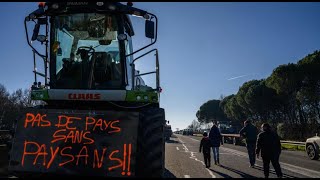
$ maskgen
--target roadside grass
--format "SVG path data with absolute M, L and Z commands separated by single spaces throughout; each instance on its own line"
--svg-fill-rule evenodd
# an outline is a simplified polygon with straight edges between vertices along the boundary
M 282 149 L 284 150 L 288 150 L 301 151 L 305 151 L 305 146 L 303 145 L 298 145 L 283 143 L 281 143 Z

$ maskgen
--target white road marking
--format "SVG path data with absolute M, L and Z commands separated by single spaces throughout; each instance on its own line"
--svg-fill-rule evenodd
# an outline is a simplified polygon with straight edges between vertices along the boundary
M 179 147 L 177 147 L 176 148 L 179 152 Z
M 212 178 L 216 178 L 216 177 L 213 173 L 212 171 L 207 168 L 205 169 L 208 171 Z
M 297 166 L 281 162 L 280 161 L 281 168 L 296 173 L 306 176 L 314 178 L 319 178 L 320 176 L 320 172 L 312 170 Z M 237 150 L 235 150 L 228 148 L 224 147 L 220 147 L 221 149 L 231 153 L 238 156 L 243 157 L 247 157 L 248 159 L 248 154 Z M 189 139 L 195 140 L 196 141 L 200 141 L 195 139 L 189 137 Z M 262 162 L 261 158 L 255 160 Z
M 195 141 L 199 141 L 199 140 L 191 138 L 190 139 Z
M 201 141 L 193 138 L 189 138 L 192 140 L 197 141 Z
M 188 152 L 189 151 L 185 144 L 181 144 L 183 145 L 183 150 L 184 148 L 185 152 Z
M 185 178 L 190 178 L 190 175 L 184 175 Z
M 301 167 L 300 167 L 293 165 L 281 162 L 280 161 L 281 168 L 296 173 L 306 176 L 314 178 L 319 178 L 320 176 L 320 172 L 308 169 Z M 235 150 L 223 147 L 222 149 L 233 154 L 241 157 L 245 157 L 248 158 L 248 157 L 247 153 L 242 152 Z M 262 162 L 262 160 L 260 159 L 256 159 L 257 161 Z
M 179 137 L 178 136 L 178 140 L 182 143 L 183 147 L 183 148 L 185 151 L 186 152 L 190 153 L 190 157 L 188 158 L 193 159 L 195 159 L 193 160 L 200 162 L 204 167 L 205 163 L 202 161 L 197 159 L 195 155 L 195 153 L 196 153 L 198 152 L 193 152 L 189 151 L 185 144 L 184 145 L 184 141 L 183 143 Z M 207 172 L 208 171 L 212 178 L 216 178 L 216 177 L 210 170 L 206 168 Z M 187 176 L 189 175 L 185 175 L 185 179 L 186 177 Z
M 304 168 L 289 164 L 280 162 L 281 166 L 281 168 L 284 168 L 290 171 L 300 174 L 310 177 L 315 178 L 319 178 L 320 176 L 320 172 Z

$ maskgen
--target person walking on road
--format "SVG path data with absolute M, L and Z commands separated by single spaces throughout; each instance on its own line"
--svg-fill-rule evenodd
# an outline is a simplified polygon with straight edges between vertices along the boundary
M 271 128 L 269 124 L 265 123 L 261 125 L 261 128 L 262 132 L 258 135 L 256 153 L 257 158 L 259 158 L 259 154 L 261 150 L 261 155 L 263 162 L 263 166 L 265 178 L 268 178 L 269 174 L 269 170 L 270 166 L 269 165 L 271 160 L 271 162 L 275 170 L 278 177 L 279 179 L 283 176 L 279 162 L 279 158 L 281 153 L 281 146 L 280 139 L 276 132 L 271 131 Z
M 219 152 L 220 142 L 222 146 L 223 145 L 222 136 L 219 129 L 218 130 L 217 124 L 215 121 L 210 131 L 209 136 L 210 141 L 212 146 L 214 159 L 215 165 L 219 165 L 220 167 L 219 156 Z
M 211 145 L 211 143 L 208 137 L 207 131 L 203 133 L 203 138 L 201 139 L 199 151 L 201 153 L 202 150 L 204 159 L 205 163 L 207 169 L 208 168 L 210 167 L 211 157 L 210 151 Z
M 246 120 L 244 123 L 244 127 L 241 129 L 239 133 L 241 137 L 244 137 L 246 142 L 246 147 L 248 152 L 250 164 L 250 167 L 253 168 L 255 164 L 256 159 L 255 158 L 256 140 L 257 140 L 258 128 L 253 125 L 250 120 Z

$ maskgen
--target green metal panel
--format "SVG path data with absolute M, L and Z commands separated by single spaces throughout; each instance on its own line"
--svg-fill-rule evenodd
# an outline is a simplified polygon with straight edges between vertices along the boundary
M 127 90 L 126 97 L 126 101 L 133 102 L 147 102 L 158 103 L 159 101 L 158 97 L 158 93 L 156 92 L 147 92 L 131 90 Z M 140 96 L 140 99 L 137 98 Z M 144 98 L 147 97 L 146 99 Z
M 46 89 L 41 89 L 39 90 L 32 90 L 31 93 L 31 99 L 34 100 L 47 100 L 49 99 L 48 90 Z

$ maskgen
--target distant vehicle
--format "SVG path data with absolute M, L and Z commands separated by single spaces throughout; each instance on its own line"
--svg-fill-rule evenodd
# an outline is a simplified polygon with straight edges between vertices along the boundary
M 165 131 L 164 132 L 165 136 L 165 140 L 170 140 L 171 135 L 172 137 L 172 132 L 171 125 L 167 125 L 166 123 L 165 127 Z
M 305 146 L 308 157 L 312 160 L 317 160 L 319 159 L 319 155 L 320 151 L 319 150 L 320 142 L 320 138 L 317 133 L 316 136 L 309 138 L 306 140 L 306 146 Z
M 187 135 L 188 137 L 188 135 L 192 136 L 193 134 L 193 130 L 191 129 L 184 129 L 183 131 L 183 135 Z
M 235 122 L 229 121 L 218 121 L 218 127 L 221 133 L 224 134 L 237 134 L 241 128 L 242 128 L 240 124 Z

